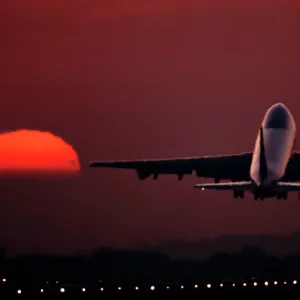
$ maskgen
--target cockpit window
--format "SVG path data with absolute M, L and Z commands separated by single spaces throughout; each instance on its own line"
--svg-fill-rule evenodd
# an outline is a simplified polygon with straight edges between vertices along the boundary
M 265 128 L 269 128 L 288 129 L 290 125 L 290 118 L 288 113 L 283 107 L 277 106 L 279 107 L 274 107 L 274 108 L 270 110 L 266 117 L 264 126 Z

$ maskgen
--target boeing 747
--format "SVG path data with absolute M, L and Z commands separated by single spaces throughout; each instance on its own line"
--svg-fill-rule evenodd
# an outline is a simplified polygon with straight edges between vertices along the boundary
M 194 157 L 175 158 L 171 159 L 122 161 L 97 161 L 89 163 L 91 167 L 123 168 L 124 169 L 136 169 L 139 179 L 145 179 L 153 174 L 153 179 L 157 179 L 160 174 L 177 174 L 180 181 L 186 174 L 192 175 L 194 171 L 196 176 L 206 178 L 213 178 L 215 183 L 196 184 L 194 188 L 199 188 L 203 190 L 228 190 L 233 191 L 234 198 L 244 198 L 245 191 L 253 194 L 255 200 L 275 197 L 278 199 L 287 199 L 288 192 L 296 191 L 300 192 L 300 183 L 295 182 L 300 180 L 300 152 L 295 151 L 296 126 L 294 118 L 288 108 L 283 103 L 278 103 L 269 108 L 264 117 L 258 133 L 253 152 L 239 153 L 241 154 Z M 230 180 L 230 182 L 220 182 L 220 180 Z

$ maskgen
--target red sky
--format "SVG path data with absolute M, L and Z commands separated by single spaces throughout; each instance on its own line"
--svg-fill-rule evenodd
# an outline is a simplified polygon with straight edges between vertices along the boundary
M 249 195 L 242 201 L 233 199 L 231 193 L 208 192 L 203 194 L 191 187 L 201 179 L 190 177 L 178 182 L 176 177 L 166 176 L 157 180 L 138 181 L 134 172 L 113 170 L 91 170 L 87 167 L 89 160 L 156 158 L 196 155 L 234 153 L 252 150 L 259 125 L 266 109 L 275 102 L 284 102 L 294 114 L 296 121 L 300 122 L 299 95 L 300 6 L 297 1 L 195 1 L 178 0 L 174 2 L 148 1 L 29 1 L 5 0 L 0 7 L 0 100 L 0 131 L 23 128 L 45 130 L 61 137 L 73 146 L 79 154 L 82 167 L 82 175 L 75 179 L 43 181 L 6 179 L 1 182 L 1 194 L 0 227 L 7 229 L 0 232 L 0 242 L 12 253 L 24 251 L 67 251 L 93 248 L 104 244 L 126 246 L 143 241 L 152 242 L 174 238 L 187 240 L 231 234 L 290 233 L 300 229 L 299 215 L 300 203 L 295 194 L 285 203 L 271 199 L 262 203 L 254 202 Z

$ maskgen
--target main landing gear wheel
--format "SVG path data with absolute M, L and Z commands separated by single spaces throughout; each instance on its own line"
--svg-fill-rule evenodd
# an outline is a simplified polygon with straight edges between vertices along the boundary
M 279 201 L 281 199 L 286 200 L 287 198 L 287 194 L 288 196 L 287 192 L 281 192 L 283 193 L 278 193 L 276 197 Z
M 234 191 L 234 198 L 237 199 L 235 198 L 239 198 L 243 199 L 244 197 L 244 191 Z

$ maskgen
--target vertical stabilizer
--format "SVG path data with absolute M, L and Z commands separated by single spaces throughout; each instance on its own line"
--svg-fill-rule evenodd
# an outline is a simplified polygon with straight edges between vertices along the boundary
M 266 158 L 265 149 L 264 140 L 263 131 L 263 127 L 261 127 L 260 130 L 260 167 L 259 165 L 260 181 L 262 182 L 266 179 L 267 175 L 267 170 L 268 170 Z

